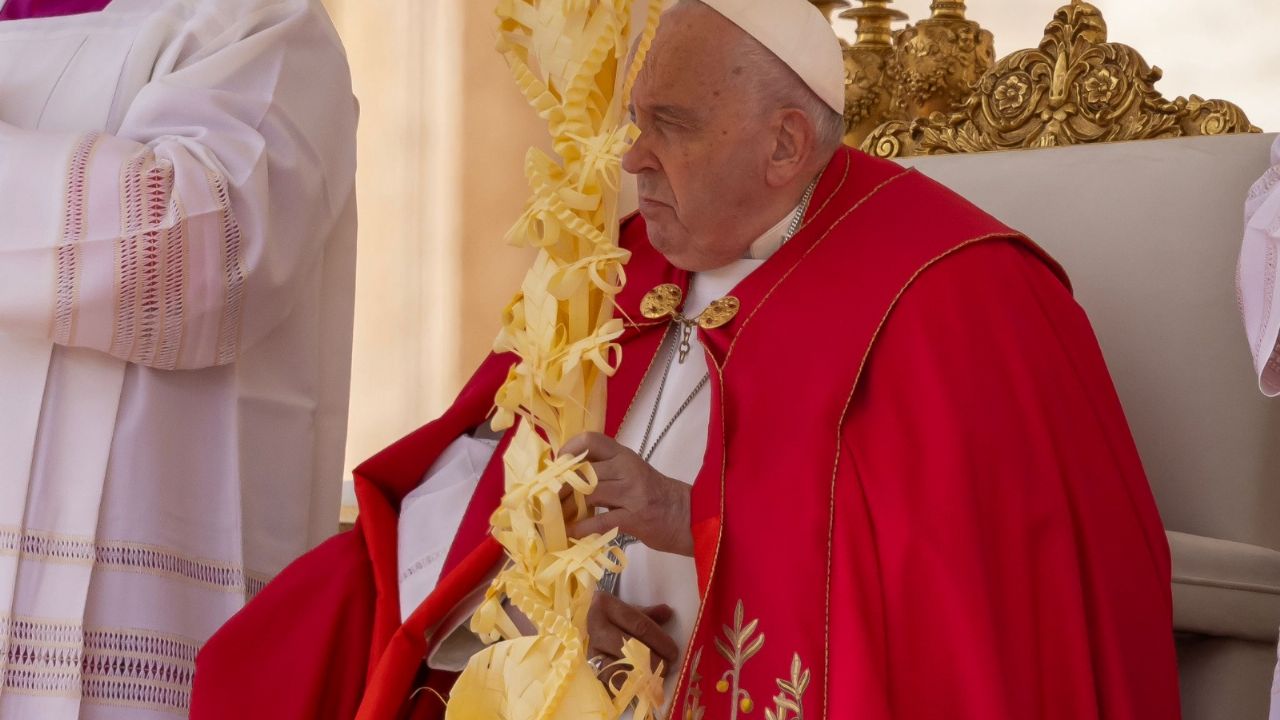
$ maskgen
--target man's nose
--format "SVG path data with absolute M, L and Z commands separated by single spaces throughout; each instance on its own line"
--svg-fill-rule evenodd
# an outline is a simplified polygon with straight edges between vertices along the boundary
M 657 168 L 647 142 L 646 133 L 641 132 L 637 138 L 622 156 L 622 167 L 627 173 L 637 174 L 644 170 Z

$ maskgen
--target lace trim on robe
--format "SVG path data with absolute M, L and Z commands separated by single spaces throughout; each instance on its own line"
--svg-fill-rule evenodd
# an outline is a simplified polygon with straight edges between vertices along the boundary
M 240 230 L 235 218 L 224 178 L 213 173 L 206 173 L 212 194 L 217 204 L 224 251 L 224 268 L 225 302 L 219 324 L 216 362 L 221 365 L 233 361 L 238 353 L 246 274 Z
M 1278 184 L 1280 184 L 1280 166 L 1274 166 L 1269 169 L 1251 188 L 1247 198 L 1247 202 L 1251 202 L 1258 199 L 1267 193 Z
M 246 570 L 240 565 L 189 556 L 164 548 L 143 544 L 123 542 L 99 543 L 90 539 L 29 530 L 23 531 L 10 527 L 0 527 L 0 555 L 17 555 L 42 561 L 92 565 L 110 570 L 146 573 L 193 583 L 224 592 L 243 592 L 249 597 L 256 595 L 269 580 L 269 574 Z
M 0 686 L 0 694 L 8 692 L 77 698 L 90 702 L 185 714 L 190 704 L 190 689 L 199 645 L 191 639 L 126 628 L 85 628 L 79 624 L 0 615 L 0 661 L 4 670 Z
M 90 160 L 100 138 L 100 133 L 87 133 L 77 143 L 72 152 L 66 179 L 64 210 L 61 232 L 56 254 L 56 294 L 52 333 L 54 341 L 61 344 L 70 344 L 75 334 L 75 308 L 79 287 L 79 243 L 84 239 L 87 203 L 87 177 Z
M 115 323 L 110 351 L 116 357 L 162 369 L 176 368 L 183 335 L 184 294 L 187 262 L 187 217 L 173 192 L 174 176 L 173 165 L 164 159 L 157 160 L 149 150 L 144 149 L 129 159 L 122 171 L 122 236 L 116 252 L 117 290 Z

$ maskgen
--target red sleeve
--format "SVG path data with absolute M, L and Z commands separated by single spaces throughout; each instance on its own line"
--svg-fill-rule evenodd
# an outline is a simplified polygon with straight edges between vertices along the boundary
M 360 533 L 351 531 L 335 536 L 288 567 L 210 639 L 197 658 L 191 713 L 192 720 L 347 720 L 355 716 L 364 689 L 374 613 L 374 585 L 366 551 Z
M 874 703 L 894 718 L 1170 719 L 1179 717 L 1172 624 L 1168 549 L 1159 518 L 1117 397 L 1087 319 L 1059 279 L 1028 251 L 1003 241 L 970 246 L 922 273 L 889 316 L 873 349 L 844 425 L 845 471 L 836 526 L 868 522 L 872 550 L 837 550 L 832 587 L 853 588 L 870 563 L 880 581 L 873 627 L 833 626 L 833 632 L 858 633 L 880 671 L 885 695 Z M 854 687 L 832 682 L 833 717 L 867 704 Z

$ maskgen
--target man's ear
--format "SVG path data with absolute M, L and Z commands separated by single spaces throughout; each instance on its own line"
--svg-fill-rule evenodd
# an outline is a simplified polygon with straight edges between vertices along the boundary
M 809 160 L 816 137 L 815 127 L 806 114 L 797 108 L 784 108 L 780 112 L 776 125 L 775 146 L 769 161 L 767 180 L 771 186 L 778 187 L 790 184 L 796 177 L 802 173 Z

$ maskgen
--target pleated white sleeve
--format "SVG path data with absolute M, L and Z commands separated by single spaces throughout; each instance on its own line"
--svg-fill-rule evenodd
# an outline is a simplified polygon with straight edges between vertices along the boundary
M 155 70 L 125 112 L 116 134 L 31 131 L 0 123 L 0 331 L 98 350 L 126 361 L 160 369 L 202 368 L 234 362 L 240 350 L 267 335 L 296 304 L 300 278 L 320 260 L 322 247 L 352 190 L 356 113 L 345 57 L 329 20 L 305 0 L 204 2 L 165 39 Z
M 1277 350 L 1277 339 L 1280 332 L 1280 296 L 1277 292 L 1277 258 L 1280 251 L 1280 137 L 1272 147 L 1271 167 L 1252 187 L 1245 205 L 1245 230 L 1237 276 L 1238 299 L 1259 379 L 1260 389 L 1269 396 L 1280 395 L 1280 354 Z

